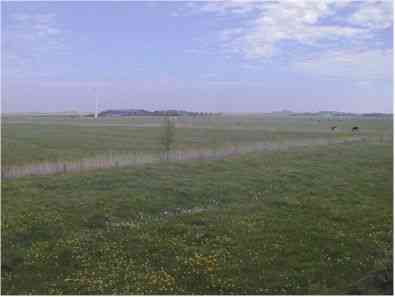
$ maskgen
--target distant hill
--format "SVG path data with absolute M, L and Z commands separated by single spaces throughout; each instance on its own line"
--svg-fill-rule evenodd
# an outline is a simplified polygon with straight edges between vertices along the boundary
M 342 116 L 358 116 L 358 114 L 353 113 L 349 113 L 333 111 L 320 111 L 318 112 L 309 112 L 295 113 L 292 115 L 299 116 L 297 115 L 310 116 L 319 116 L 323 117 Z
M 143 109 L 126 109 L 124 110 L 106 110 L 99 113 L 99 117 L 112 116 L 126 116 L 145 115 L 149 115 L 152 113 Z
M 393 115 L 389 113 L 361 113 L 363 114 L 346 112 L 330 111 L 320 111 L 318 112 L 312 112 L 294 113 L 291 115 L 296 116 L 309 116 L 330 117 L 378 117 L 392 117 Z
M 393 117 L 393 114 L 389 113 L 365 113 L 363 114 L 362 115 L 362 116 L 367 117 Z
M 295 113 L 289 110 L 284 109 L 284 110 L 270 112 L 270 114 L 275 115 L 291 115 Z

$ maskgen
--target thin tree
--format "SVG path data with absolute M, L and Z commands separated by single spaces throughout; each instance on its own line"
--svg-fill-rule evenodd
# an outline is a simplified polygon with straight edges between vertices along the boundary
M 164 120 L 163 125 L 163 129 L 161 137 L 161 143 L 163 150 L 165 154 L 165 160 L 168 161 L 169 159 L 170 152 L 173 146 L 175 138 L 175 127 L 174 123 L 170 118 L 168 115 Z

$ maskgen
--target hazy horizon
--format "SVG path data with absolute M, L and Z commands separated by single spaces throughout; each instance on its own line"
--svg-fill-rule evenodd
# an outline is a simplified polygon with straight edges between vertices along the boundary
M 393 113 L 393 24 L 392 1 L 358 2 L 348 1 L 319 0 L 315 1 L 245 2 L 60 2 L 2 2 L 2 113 L 29 112 L 63 112 L 68 111 L 95 112 L 95 88 L 99 96 L 99 109 L 141 109 L 154 110 L 173 109 L 194 111 L 236 113 L 251 113 L 287 110 L 302 112 L 334 111 L 359 113 L 380 112 Z
M 308 113 L 333 112 L 341 113 L 345 113 L 345 114 L 349 113 L 357 115 L 378 113 L 383 114 L 393 115 L 393 112 L 366 112 L 360 113 L 347 111 L 329 110 L 307 111 L 280 110 L 274 110 L 270 111 L 255 111 L 235 112 L 215 112 L 224 115 L 254 115 L 276 113 L 284 113 L 289 112 L 297 114 Z M 31 112 L 17 111 L 13 112 L 1 111 L 1 115 L 11 115 L 42 114 L 76 114 L 74 113 L 81 114 L 94 114 L 94 111 L 89 111 L 67 110 L 62 111 L 54 111 L 46 112 L 36 111 L 38 112 L 32 111 Z M 109 108 L 111 109 L 99 110 L 99 112 L 111 110 L 119 110 L 138 109 L 153 112 L 154 110 L 135 108 L 113 109 Z M 172 109 L 168 110 L 175 110 L 191 112 L 207 112 L 202 110 L 194 110 Z M 157 111 L 164 111 L 166 110 L 155 110 Z

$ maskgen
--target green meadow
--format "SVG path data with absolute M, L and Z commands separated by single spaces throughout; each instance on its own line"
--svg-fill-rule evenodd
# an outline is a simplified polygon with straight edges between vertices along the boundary
M 163 118 L 155 117 L 107 118 L 96 120 L 89 118 L 72 118 L 64 116 L 22 116 L 5 116 L 2 121 L 2 163 L 3 167 L 26 165 L 49 161 L 72 161 L 110 153 L 121 154 L 134 152 L 139 153 L 157 153 L 161 151 L 160 139 Z M 241 115 L 202 117 L 197 118 L 181 117 L 176 120 L 176 130 L 174 149 L 184 150 L 216 147 L 263 142 L 272 142 L 279 143 L 286 140 L 311 139 L 326 139 L 352 137 L 351 128 L 356 125 L 362 128 L 359 135 L 377 137 L 388 135 L 392 137 L 392 120 L 374 119 L 336 119 L 284 117 L 258 115 L 245 116 Z M 338 126 L 336 132 L 331 131 L 331 126 Z
M 2 181 L 2 294 L 392 294 L 393 166 L 392 120 L 376 119 L 331 119 L 232 115 L 220 117 L 177 119 L 175 147 L 189 149 L 229 144 L 264 142 L 279 142 L 291 139 L 321 139 L 352 138 L 351 128 L 358 124 L 363 141 L 293 148 L 283 151 L 265 151 L 231 156 L 220 160 L 210 160 L 162 162 L 138 167 L 115 168 L 77 173 L 21 177 Z M 25 116 L 5 118 L 2 123 L 2 166 L 21 165 L 50 160 L 73 160 L 106 152 L 160 152 L 161 120 L 156 118 L 102 119 L 37 118 Z M 329 128 L 334 125 L 338 127 L 334 132 Z

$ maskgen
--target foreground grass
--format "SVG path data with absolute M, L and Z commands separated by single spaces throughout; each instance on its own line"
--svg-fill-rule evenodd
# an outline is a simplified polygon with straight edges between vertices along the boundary
M 138 169 L 118 169 L 80 175 L 22 178 L 2 183 L 2 294 L 83 294 L 204 293 L 295 294 L 389 293 L 387 264 L 392 265 L 392 145 L 363 143 L 335 145 L 324 148 L 307 148 L 297 151 L 251 154 L 227 160 L 153 165 Z

